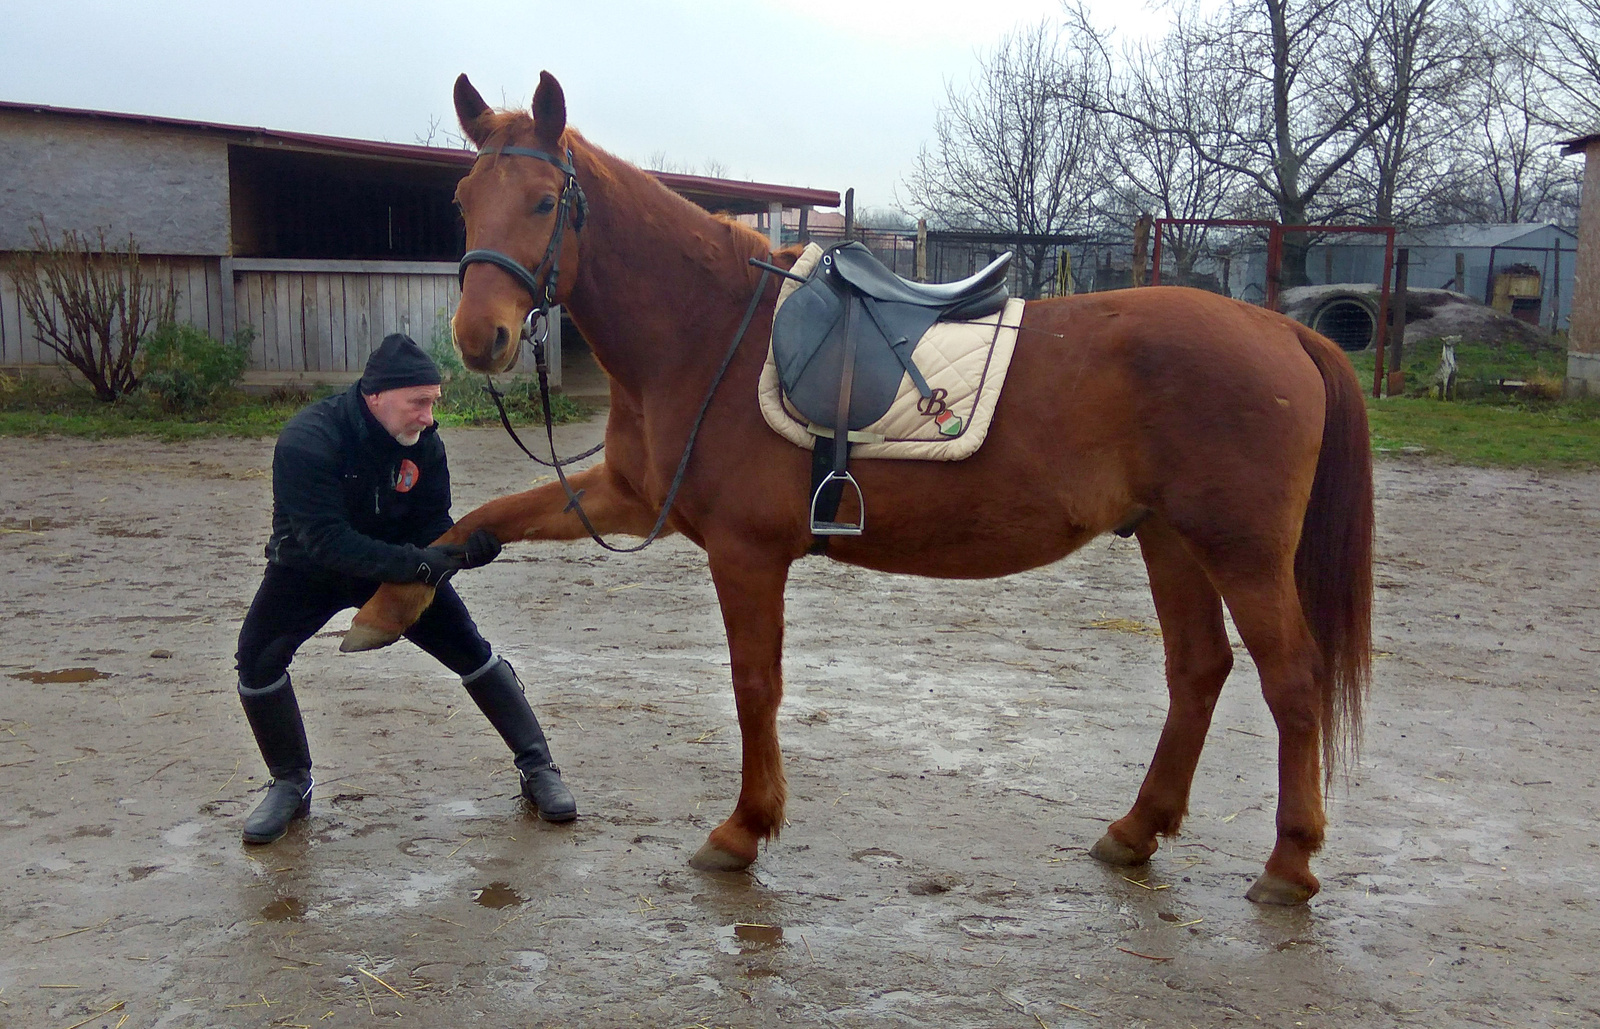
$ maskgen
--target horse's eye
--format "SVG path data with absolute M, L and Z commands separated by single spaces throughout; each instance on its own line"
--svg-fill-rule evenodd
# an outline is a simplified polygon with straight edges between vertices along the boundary
M 554 197 L 546 195 L 541 201 L 535 210 L 535 214 L 545 214 L 550 212 L 554 209 L 556 202 Z

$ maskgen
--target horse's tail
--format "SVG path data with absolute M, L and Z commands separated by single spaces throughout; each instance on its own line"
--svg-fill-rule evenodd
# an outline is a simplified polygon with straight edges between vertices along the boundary
M 1347 767 L 1359 744 L 1363 699 L 1370 680 L 1373 536 L 1374 528 L 1372 461 L 1366 412 L 1360 384 L 1348 360 L 1333 342 L 1304 326 L 1296 326 L 1301 344 L 1322 375 L 1326 400 L 1323 439 L 1295 560 L 1295 576 L 1304 615 L 1323 659 L 1319 683 L 1325 779 L 1331 783 L 1336 764 Z

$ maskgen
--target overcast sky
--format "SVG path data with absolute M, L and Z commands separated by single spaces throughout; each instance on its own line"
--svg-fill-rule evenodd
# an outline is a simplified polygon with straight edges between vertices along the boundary
M 442 132 L 456 129 L 449 91 L 456 75 L 465 71 L 491 105 L 527 104 L 542 69 L 551 71 L 565 87 L 570 122 L 601 146 L 639 164 L 657 157 L 698 172 L 715 160 L 727 177 L 857 192 L 857 208 L 889 206 L 931 130 L 947 82 L 966 83 L 982 53 L 1018 24 L 1059 17 L 1060 0 L 717 0 L 467 0 L 455 3 L 226 0 L 94 3 L 65 0 L 0 0 L 0 100 L 129 112 L 409 143 L 421 141 L 434 121 Z M 1130 30 L 1155 19 L 1138 0 L 1097 0 L 1091 5 Z

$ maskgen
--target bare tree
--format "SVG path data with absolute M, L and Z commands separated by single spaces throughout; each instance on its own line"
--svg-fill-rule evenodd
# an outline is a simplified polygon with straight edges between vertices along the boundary
M 1115 91 L 1107 97 L 1109 110 L 1153 134 L 1170 136 L 1208 164 L 1236 173 L 1259 190 L 1285 225 L 1305 224 L 1350 213 L 1348 184 L 1352 162 L 1393 116 L 1392 91 L 1383 89 L 1372 57 L 1381 40 L 1383 0 L 1231 0 L 1213 15 L 1187 15 L 1182 44 L 1232 98 L 1227 119 L 1195 126 L 1145 111 Z M 1302 234 L 1290 234 L 1284 244 L 1283 281 L 1289 285 L 1306 283 L 1305 257 L 1310 241 Z
M 1089 92 L 1104 74 L 1096 43 L 1043 22 L 1008 33 L 980 62 L 980 69 L 967 89 L 948 84 L 945 103 L 937 118 L 933 145 L 922 149 L 905 184 L 911 205 L 942 225 L 1016 234 L 1026 296 L 1038 296 L 1052 269 L 1050 244 L 1024 239 L 1079 229 L 1088 221 L 1104 188 L 1102 120 L 1087 100 Z
M 1376 8 L 1377 36 L 1373 57 L 1375 92 L 1391 116 L 1370 135 L 1360 159 L 1353 166 L 1363 196 L 1352 203 L 1380 225 L 1408 224 L 1424 218 L 1442 189 L 1448 189 L 1454 176 L 1438 174 L 1452 165 L 1447 155 L 1460 151 L 1459 101 L 1471 80 L 1491 63 L 1480 33 L 1470 30 L 1479 13 L 1469 8 L 1467 0 L 1387 0 Z
M 31 230 L 33 249 L 17 254 L 11 271 L 23 310 L 34 325 L 35 337 L 82 373 L 100 401 L 111 402 L 138 387 L 135 359 L 141 339 L 155 326 L 174 321 L 177 293 L 169 275 L 166 281 L 148 276 L 131 233 L 125 247 L 110 244 L 103 228 L 93 237 L 69 229 L 56 242 L 42 222 Z
M 1527 41 L 1537 65 L 1548 78 L 1551 89 L 1548 106 L 1538 113 L 1568 136 L 1587 134 L 1600 129 L 1600 0 L 1517 0 L 1520 14 L 1535 30 Z
M 1540 27 L 1525 8 L 1514 8 L 1484 22 L 1485 58 L 1480 73 L 1470 78 L 1462 92 L 1463 125 L 1472 127 L 1458 139 L 1457 155 L 1467 169 L 1449 214 L 1470 220 L 1512 223 L 1535 220 L 1574 223 L 1581 166 L 1561 159 L 1556 143 L 1563 134 L 1553 113 L 1559 103 L 1556 84 L 1541 69 L 1538 48 L 1526 46 L 1526 41 L 1538 38 Z
M 1111 189 L 1120 203 L 1122 220 L 1128 222 L 1144 211 L 1169 219 L 1216 219 L 1250 215 L 1245 176 L 1218 156 L 1243 157 L 1229 150 L 1237 136 L 1236 127 L 1248 117 L 1250 98 L 1236 87 L 1236 81 L 1195 39 L 1199 16 L 1197 7 L 1174 8 L 1171 30 L 1159 39 L 1141 39 L 1123 46 L 1119 62 L 1107 58 L 1107 66 L 1114 69 L 1105 95 L 1093 101 L 1102 113 L 1126 112 L 1131 116 L 1111 120 L 1108 157 L 1118 174 Z M 1163 249 L 1173 258 L 1179 283 L 1190 282 L 1195 261 L 1206 251 L 1215 231 L 1203 225 L 1170 225 L 1163 227 Z M 1082 7 L 1068 13 L 1078 32 L 1098 36 Z

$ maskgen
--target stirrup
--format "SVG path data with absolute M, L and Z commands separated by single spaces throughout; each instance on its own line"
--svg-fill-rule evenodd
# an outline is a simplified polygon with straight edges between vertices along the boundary
M 863 534 L 865 512 L 864 499 L 859 485 L 848 470 L 829 472 L 820 482 L 812 497 L 810 512 L 810 530 L 813 536 L 858 536 Z M 838 481 L 854 491 L 857 501 L 858 519 L 856 523 L 819 520 L 817 513 L 818 500 L 831 483 Z

